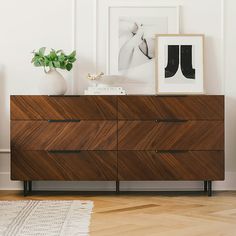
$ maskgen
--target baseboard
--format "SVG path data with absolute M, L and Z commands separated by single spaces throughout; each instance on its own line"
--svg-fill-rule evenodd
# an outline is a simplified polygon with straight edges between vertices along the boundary
M 10 149 L 0 149 L 0 153 L 10 153 Z
M 125 182 L 120 182 L 120 187 L 121 191 L 198 191 L 202 190 L 203 186 L 202 181 L 134 181 L 127 181 Z M 56 191 L 104 191 L 115 191 L 115 182 L 102 182 L 98 181 L 94 182 L 78 181 L 66 181 L 36 181 L 32 183 L 35 190 Z M 225 181 L 213 181 L 213 190 L 225 190 L 227 191 L 232 190 L 236 190 L 236 172 L 226 172 L 226 177 Z M 0 172 L 0 190 L 21 190 L 23 186 L 21 181 L 10 181 L 10 172 Z
M 153 181 L 125 181 L 126 182 L 120 181 L 120 190 L 123 191 L 199 191 L 203 189 L 202 183 L 198 182 L 177 182 Z M 115 191 L 116 189 L 115 181 L 103 182 L 98 181 L 94 182 L 88 182 L 84 181 L 78 182 L 79 181 L 71 182 L 57 182 L 59 181 L 41 182 L 40 181 L 33 184 L 35 190 L 41 190 L 43 189 L 48 191 L 52 190 L 55 191 L 59 190 L 70 191 Z
M 10 173 L 8 172 L 0 172 L 0 190 L 21 190 L 22 188 L 23 187 L 21 182 L 19 181 L 11 181 L 10 178 Z

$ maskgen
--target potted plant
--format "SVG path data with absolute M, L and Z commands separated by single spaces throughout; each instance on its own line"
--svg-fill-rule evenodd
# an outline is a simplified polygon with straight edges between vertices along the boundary
M 56 70 L 59 69 L 70 71 L 73 67 L 73 64 L 76 60 L 76 51 L 74 51 L 68 55 L 66 54 L 61 50 L 57 50 L 51 49 L 51 50 L 47 55 L 46 52 L 46 47 L 42 47 L 37 51 L 33 51 L 33 57 L 31 63 L 32 63 L 37 67 L 43 67 L 45 74 L 44 79 L 41 84 L 41 93 L 48 95 L 63 95 L 67 92 L 67 87 L 66 82 L 62 75 Z

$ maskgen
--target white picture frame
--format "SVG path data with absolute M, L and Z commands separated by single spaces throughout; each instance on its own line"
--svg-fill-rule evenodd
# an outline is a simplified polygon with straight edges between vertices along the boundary
M 155 47 L 156 55 L 156 94 L 205 94 L 204 87 L 204 34 L 173 34 L 169 35 L 163 34 L 165 35 L 156 35 Z
M 142 73 L 135 73 L 135 71 L 130 74 L 122 73 L 118 70 L 119 46 L 118 38 L 119 28 L 118 22 L 119 16 L 119 12 L 121 17 L 145 17 L 149 18 L 154 17 L 159 18 L 163 17 L 167 18 L 168 29 L 166 33 L 172 33 L 174 34 L 179 33 L 179 18 L 180 6 L 176 5 L 160 5 L 152 1 L 146 1 L 145 4 L 138 1 L 106 1 L 102 3 L 99 0 L 97 7 L 97 14 L 98 20 L 97 24 L 99 28 L 98 33 L 99 31 L 97 46 L 98 46 L 97 57 L 97 66 L 96 68 L 99 72 L 102 67 L 101 60 L 105 58 L 102 54 L 106 48 L 106 74 L 120 76 L 124 78 L 122 84 L 117 84 L 126 90 L 128 94 L 156 94 L 155 75 L 155 59 L 153 59 L 152 64 L 147 67 Z M 104 32 L 101 25 L 106 26 L 106 37 L 103 36 Z M 145 10 L 142 16 L 137 16 L 144 8 Z M 153 39 L 155 39 L 155 34 L 153 31 Z M 105 24 L 104 18 L 107 20 Z M 104 42 L 107 45 L 104 47 Z M 139 76 L 136 79 L 135 75 Z

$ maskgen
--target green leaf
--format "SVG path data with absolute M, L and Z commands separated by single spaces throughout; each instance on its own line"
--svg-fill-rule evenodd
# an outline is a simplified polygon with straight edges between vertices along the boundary
M 71 58 L 73 59 L 69 59 L 70 63 L 74 63 L 76 60 L 76 58 Z
M 61 54 L 58 58 L 59 61 L 61 62 L 65 60 L 65 55 Z
M 55 58 L 57 58 L 56 52 L 55 51 L 51 51 L 49 55 L 51 60 L 55 60 Z
M 61 62 L 60 65 L 60 69 L 66 69 L 65 64 L 65 62 Z
M 53 64 L 55 68 L 60 68 L 60 62 L 58 61 L 54 61 Z
M 72 58 L 74 58 L 76 55 L 76 51 L 74 51 L 67 57 Z
M 50 62 L 46 56 L 44 62 L 46 67 L 49 66 L 49 62 Z
M 50 60 L 48 66 L 51 68 L 53 68 L 53 62 L 51 61 Z
M 69 72 L 72 68 L 74 66 L 70 63 L 69 62 L 66 66 L 66 68 Z
M 34 66 L 39 67 L 41 66 L 39 61 L 35 61 L 34 64 Z
M 46 48 L 47 47 L 43 47 L 41 48 L 40 48 L 38 53 L 40 57 L 41 56 L 45 56 L 44 55 Z

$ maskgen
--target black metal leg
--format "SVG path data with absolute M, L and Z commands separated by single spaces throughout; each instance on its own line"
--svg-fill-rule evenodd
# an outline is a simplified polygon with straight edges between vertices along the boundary
M 212 181 L 208 181 L 208 195 L 209 197 L 212 196 Z
M 207 192 L 207 183 L 208 185 L 207 181 L 204 181 L 204 192 Z
M 32 181 L 28 181 L 29 191 L 30 192 L 32 192 Z
M 116 181 L 116 193 L 119 193 L 120 192 L 119 187 L 120 183 L 119 185 L 119 181 Z
M 24 187 L 24 196 L 27 196 L 28 190 L 28 181 L 24 181 L 23 183 Z

